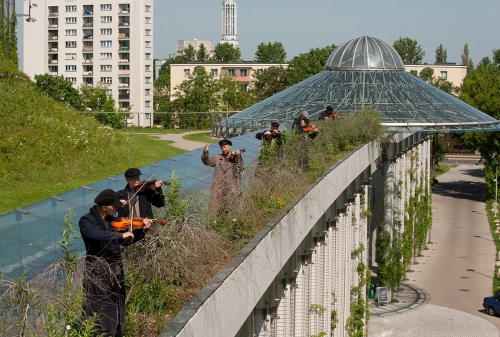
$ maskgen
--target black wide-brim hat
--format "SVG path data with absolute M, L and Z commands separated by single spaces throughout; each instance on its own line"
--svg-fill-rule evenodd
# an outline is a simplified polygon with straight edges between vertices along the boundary
M 95 204 L 103 206 L 111 205 L 118 209 L 118 208 L 122 207 L 122 203 L 121 202 L 118 198 L 115 192 L 111 189 L 106 189 L 99 193 L 94 200 Z

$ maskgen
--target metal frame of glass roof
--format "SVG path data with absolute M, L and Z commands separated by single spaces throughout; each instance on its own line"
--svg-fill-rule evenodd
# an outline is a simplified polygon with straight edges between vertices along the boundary
M 341 115 L 355 114 L 364 109 L 369 108 L 378 111 L 383 117 L 383 124 L 394 132 L 422 131 L 435 132 L 500 131 L 499 121 L 405 71 L 403 62 L 393 47 L 379 39 L 363 36 L 345 42 L 335 49 L 329 58 L 325 70 L 223 121 L 221 125 L 231 129 L 233 134 L 240 134 L 269 126 L 271 120 L 276 120 L 287 125 L 303 111 L 307 111 L 314 121 L 329 104 Z

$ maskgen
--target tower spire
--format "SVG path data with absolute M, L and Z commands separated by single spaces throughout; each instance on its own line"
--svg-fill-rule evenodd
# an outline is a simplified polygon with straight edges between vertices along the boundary
M 229 43 L 235 46 L 239 46 L 239 43 L 237 35 L 237 5 L 235 0 L 222 0 L 222 38 L 220 43 Z

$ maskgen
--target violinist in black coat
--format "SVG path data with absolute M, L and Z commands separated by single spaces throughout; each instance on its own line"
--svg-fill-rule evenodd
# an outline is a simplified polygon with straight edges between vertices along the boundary
M 140 217 L 153 219 L 154 218 L 152 206 L 159 207 L 165 206 L 165 201 L 162 189 L 163 180 L 155 180 L 154 184 L 149 186 L 145 186 L 136 193 L 136 189 L 141 187 L 140 184 L 141 183 L 140 179 L 141 171 L 136 168 L 130 168 L 125 173 L 127 184 L 123 190 L 117 191 L 118 198 L 123 202 L 127 202 L 118 212 L 118 216 L 123 217 L 129 217 L 132 212 L 134 217 Z
M 96 314 L 100 327 L 100 332 L 108 336 L 115 336 L 118 331 L 125 334 L 125 299 L 126 295 L 125 288 L 125 278 L 121 255 L 120 247 L 132 244 L 144 238 L 145 234 L 144 230 L 150 227 L 152 220 L 144 219 L 144 229 L 136 229 L 132 232 L 117 232 L 112 230 L 110 222 L 114 219 L 114 215 L 123 204 L 117 197 L 116 193 L 111 188 L 101 192 L 94 200 L 95 204 L 86 215 L 82 216 L 79 221 L 80 230 L 86 249 L 86 257 L 84 269 L 84 279 L 83 284 L 85 295 L 83 306 L 84 313 L 90 317 Z

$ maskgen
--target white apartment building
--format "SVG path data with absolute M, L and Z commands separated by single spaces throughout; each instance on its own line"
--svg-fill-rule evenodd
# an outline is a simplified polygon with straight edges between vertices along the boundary
M 460 86 L 462 83 L 464 78 L 467 74 L 467 66 L 463 65 L 457 65 L 454 63 L 439 63 L 429 64 L 426 63 L 422 64 L 404 64 L 405 71 L 410 72 L 417 76 L 420 76 L 420 72 L 425 69 L 429 68 L 434 70 L 434 77 L 443 79 L 451 82 L 455 86 Z
M 108 90 L 120 108 L 130 108 L 131 117 L 128 122 L 138 126 L 153 126 L 153 0 L 46 0 L 37 2 L 37 6 L 31 8 L 31 22 L 22 21 L 24 25 L 23 48 L 24 61 L 22 70 L 32 78 L 36 75 L 48 73 L 55 76 L 62 75 L 76 87 L 101 83 L 108 86 Z M 29 1 L 24 0 L 24 11 L 28 13 Z

